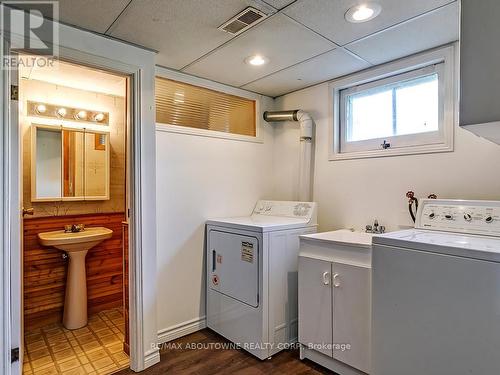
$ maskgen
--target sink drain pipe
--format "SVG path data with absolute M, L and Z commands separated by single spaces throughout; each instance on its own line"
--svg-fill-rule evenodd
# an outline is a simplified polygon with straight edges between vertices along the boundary
M 275 122 L 294 121 L 299 122 L 300 128 L 300 152 L 299 175 L 299 201 L 312 201 L 312 166 L 313 160 L 312 153 L 313 131 L 313 121 L 311 117 L 307 112 L 300 110 L 288 110 L 286 111 L 266 111 L 263 115 L 264 120 L 268 122 Z

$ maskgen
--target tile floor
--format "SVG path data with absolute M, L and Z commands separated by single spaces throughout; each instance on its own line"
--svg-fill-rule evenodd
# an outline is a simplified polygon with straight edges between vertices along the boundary
M 61 323 L 57 323 L 31 331 L 25 333 L 25 342 L 23 374 L 28 375 L 50 375 L 54 374 L 75 375 L 100 375 L 112 373 L 129 366 L 129 358 L 123 351 L 124 319 L 121 309 L 114 309 L 104 311 L 90 317 L 88 326 L 75 330 L 66 330 Z

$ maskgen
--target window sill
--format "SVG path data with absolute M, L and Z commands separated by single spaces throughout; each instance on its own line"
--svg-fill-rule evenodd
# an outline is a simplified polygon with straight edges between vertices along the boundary
M 191 128 L 182 126 L 172 125 L 168 124 L 156 123 L 156 131 L 174 133 L 195 136 L 224 139 L 235 141 L 239 141 L 255 143 L 264 143 L 263 137 L 259 134 L 255 137 L 228 133 L 210 130 L 202 129 Z M 259 127 L 257 127 L 257 132 L 259 133 Z
M 344 160 L 385 157 L 411 155 L 424 154 L 448 152 L 454 152 L 453 143 L 447 144 L 439 143 L 441 144 L 414 146 L 410 146 L 402 148 L 391 148 L 383 150 L 384 149 L 342 153 L 340 152 L 331 152 L 329 156 L 329 161 Z

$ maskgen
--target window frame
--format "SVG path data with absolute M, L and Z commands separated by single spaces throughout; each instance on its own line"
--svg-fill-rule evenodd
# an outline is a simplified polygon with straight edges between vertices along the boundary
M 451 152 L 454 148 L 454 129 L 457 123 L 458 115 L 457 111 L 458 107 L 457 81 L 458 77 L 456 63 L 456 43 L 392 62 L 333 81 L 329 85 L 331 117 L 334 121 L 330 126 L 329 160 L 338 160 L 403 155 L 443 152 Z M 438 73 L 439 87 L 439 98 L 442 102 L 439 108 L 439 130 L 435 132 L 429 132 L 392 136 L 366 140 L 346 142 L 345 137 L 347 129 L 345 100 L 349 94 L 364 91 L 368 89 L 433 74 Z M 380 146 L 385 140 L 392 144 L 390 148 L 384 149 Z
M 178 72 L 158 66 L 156 66 L 155 73 L 155 77 L 163 78 L 212 90 L 218 91 L 222 93 L 238 96 L 242 98 L 255 101 L 255 127 L 256 135 L 254 136 L 230 133 L 206 129 L 193 128 L 185 126 L 175 125 L 155 122 L 157 131 L 158 131 L 205 137 L 257 143 L 264 143 L 264 135 L 262 123 L 262 106 L 263 95 L 232 87 L 212 81 Z M 153 91 L 153 96 L 156 94 Z

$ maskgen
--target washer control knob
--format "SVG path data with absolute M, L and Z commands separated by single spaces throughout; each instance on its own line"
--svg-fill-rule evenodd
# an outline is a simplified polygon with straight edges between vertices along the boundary
M 488 223 L 489 223 L 493 222 L 493 218 L 492 216 L 488 216 L 485 218 L 485 222 Z
M 436 213 L 432 212 L 431 213 L 430 212 L 428 216 L 429 218 L 430 219 L 434 219 L 435 218 L 435 214 Z
M 449 220 L 453 220 L 453 216 L 451 214 L 447 214 L 443 217 L 445 217 L 445 219 Z
M 472 219 L 472 215 L 469 213 L 465 213 L 464 216 L 464 220 L 468 222 L 470 222 Z

